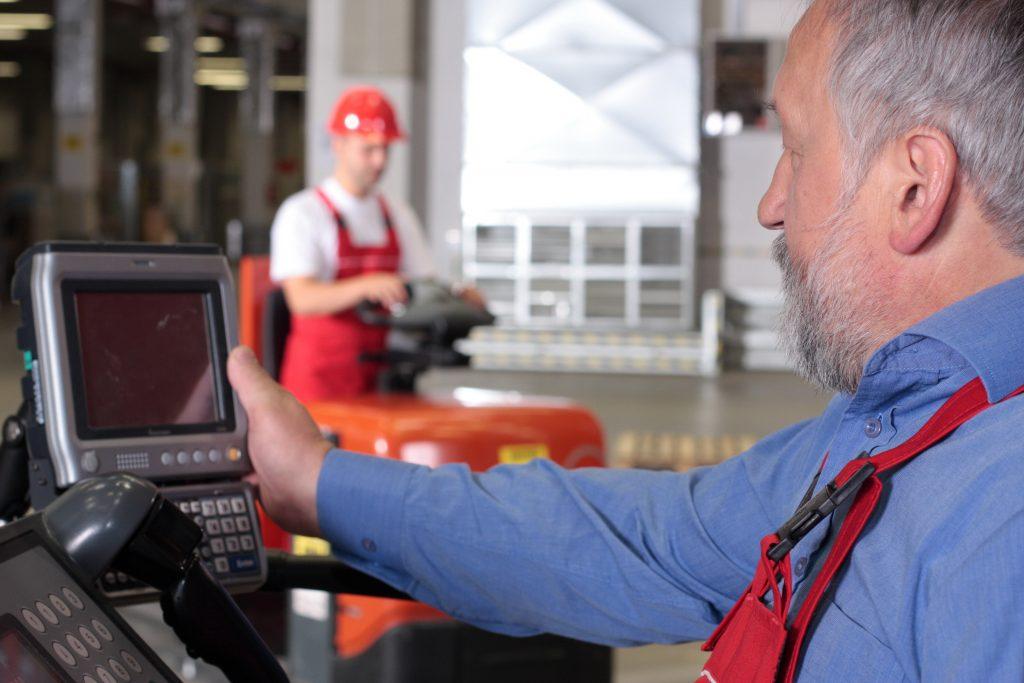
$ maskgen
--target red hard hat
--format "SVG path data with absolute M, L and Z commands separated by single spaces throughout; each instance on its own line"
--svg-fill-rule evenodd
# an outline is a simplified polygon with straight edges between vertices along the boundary
M 404 134 L 399 126 L 393 106 L 384 94 L 379 89 L 369 86 L 357 86 L 343 92 L 335 104 L 327 129 L 334 135 L 347 135 L 351 134 L 383 136 L 388 142 L 403 138 Z

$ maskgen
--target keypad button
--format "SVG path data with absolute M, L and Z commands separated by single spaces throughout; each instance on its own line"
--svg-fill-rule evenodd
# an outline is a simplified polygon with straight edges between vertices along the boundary
M 48 622 L 53 625 L 56 625 L 59 621 L 57 616 L 50 607 L 41 601 L 37 601 L 35 604 L 36 611 Z
M 82 683 L 97 683 L 96 679 L 89 675 L 84 675 L 82 679 Z
M 236 533 L 235 521 L 231 518 L 226 518 L 221 521 L 221 528 L 224 534 L 232 534 Z
M 102 646 L 100 642 L 94 634 L 89 629 L 84 626 L 81 626 L 78 632 L 82 639 L 91 647 L 96 650 L 100 650 Z
M 217 554 L 223 554 L 225 551 L 225 546 L 223 538 L 213 538 L 210 542 L 210 546 L 213 552 Z
M 259 570 L 258 558 L 252 554 L 235 555 L 230 557 L 230 565 L 232 572 L 247 573 Z
M 102 683 L 117 683 L 117 681 L 107 670 L 102 667 L 97 667 L 96 671 L 97 675 Z
M 244 497 L 240 496 L 235 496 L 230 499 L 232 513 L 241 514 L 246 512 L 246 506 Z
M 206 458 L 206 453 L 200 450 L 194 450 L 192 456 L 194 463 L 199 464 L 203 463 Z
M 221 516 L 231 514 L 231 505 L 228 499 L 224 498 L 220 498 L 216 500 L 217 513 Z
M 183 501 L 178 503 L 179 508 L 183 513 L 190 514 L 190 505 L 187 501 Z
M 63 645 L 57 642 L 53 642 L 51 646 L 53 651 L 63 662 L 69 666 L 76 666 L 76 660 L 70 651 Z
M 219 463 L 222 458 L 222 454 L 218 449 L 213 449 L 209 451 L 209 458 L 211 462 L 215 463 Z
M 77 594 L 71 589 L 67 587 L 62 588 L 62 593 L 66 601 L 79 610 L 84 609 L 84 604 Z
M 226 548 L 229 553 L 236 553 L 240 551 L 240 546 L 239 539 L 234 536 L 226 538 Z
M 201 510 L 203 515 L 207 517 L 213 517 L 216 513 L 216 507 L 215 502 L 211 499 L 205 499 L 201 501 Z
M 120 654 L 122 658 L 129 668 L 140 674 L 143 669 L 141 665 L 135 657 L 129 651 L 122 650 Z
M 45 626 L 37 615 L 33 612 L 27 609 L 22 609 L 22 618 L 32 629 L 40 633 L 45 632 Z
M 191 501 L 190 506 L 191 513 L 196 514 L 201 514 L 201 503 L 198 501 Z
M 219 521 L 215 519 L 211 519 L 206 522 L 206 530 L 209 535 L 219 535 L 221 532 L 221 525 Z
M 172 453 L 168 452 L 163 452 L 160 457 L 161 463 L 166 466 L 172 465 L 174 461 L 174 457 Z
M 240 542 L 242 550 L 247 551 L 251 551 L 255 549 L 255 545 L 253 537 L 249 535 L 245 535 L 240 538 Z
M 130 680 L 130 675 L 127 669 L 118 661 L 114 659 L 108 659 L 108 665 L 117 677 L 124 681 Z
M 227 573 L 229 569 L 228 561 L 223 557 L 216 557 L 214 560 L 214 568 L 217 573 Z
M 93 629 L 100 637 L 109 642 L 113 640 L 113 636 L 107 627 L 102 623 L 94 619 L 91 623 Z
M 66 637 L 66 641 L 72 650 L 78 655 L 83 658 L 87 658 L 89 656 L 89 652 L 81 641 L 73 635 L 69 634 Z
M 59 613 L 66 617 L 71 617 L 71 611 L 67 604 L 62 599 L 55 595 L 51 594 L 47 597 L 49 597 L 50 602 Z
M 201 556 L 205 559 L 210 559 L 212 556 L 212 552 L 211 548 L 207 545 L 203 545 L 200 549 Z
M 129 578 L 127 574 L 123 572 L 117 572 L 116 575 L 119 583 L 123 584 L 128 582 Z
M 248 517 L 240 516 L 235 518 L 236 527 L 240 533 L 246 533 L 251 531 L 251 525 Z
M 189 454 L 184 451 L 179 451 L 177 454 L 177 462 L 181 465 L 186 465 L 189 461 Z

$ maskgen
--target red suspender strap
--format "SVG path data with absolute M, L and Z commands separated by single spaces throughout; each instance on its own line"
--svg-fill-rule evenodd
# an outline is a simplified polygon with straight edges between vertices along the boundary
M 789 630 L 783 662 L 783 680 L 787 683 L 793 680 L 802 647 L 810 624 L 819 604 L 835 576 L 844 563 L 878 503 L 883 485 L 878 475 L 898 467 L 938 442 L 976 415 L 993 405 L 988 402 L 986 392 L 980 378 L 976 378 L 957 391 L 928 421 L 918 432 L 905 442 L 890 450 L 867 459 L 876 469 L 860 489 L 842 525 L 826 561 L 814 582 Z M 865 463 L 859 459 L 847 464 L 835 480 L 839 487 L 850 479 Z M 1010 398 L 1024 391 L 1022 386 L 1005 398 Z
M 714 651 L 699 680 L 720 683 L 769 683 L 778 677 L 786 683 L 793 681 L 810 624 L 822 599 L 871 517 L 884 487 L 878 475 L 898 467 L 943 439 L 965 422 L 991 406 L 981 380 L 977 378 L 965 385 L 943 404 L 918 432 L 897 447 L 872 457 L 854 459 L 845 466 L 836 478 L 802 506 L 792 518 L 775 533 L 762 540 L 761 557 L 753 582 L 705 644 L 704 649 Z M 816 524 L 826 518 L 852 494 L 854 499 L 825 561 L 790 627 L 786 630 L 791 590 L 788 552 Z M 772 610 L 766 607 L 764 599 L 770 591 L 773 595 Z M 1005 397 L 1009 398 L 1024 392 L 1022 387 Z
M 346 225 L 342 216 L 323 190 L 319 187 L 314 187 L 314 192 L 321 201 L 328 209 L 335 219 L 337 224 L 340 229 L 346 229 Z

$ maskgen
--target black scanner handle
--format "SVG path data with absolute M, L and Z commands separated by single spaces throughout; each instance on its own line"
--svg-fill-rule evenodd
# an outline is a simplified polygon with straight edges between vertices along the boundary
M 165 619 L 185 645 L 190 656 L 203 659 L 220 668 L 231 682 L 272 683 L 287 682 L 288 678 L 275 657 L 232 598 L 196 557 L 179 580 L 162 594 L 160 600 Z

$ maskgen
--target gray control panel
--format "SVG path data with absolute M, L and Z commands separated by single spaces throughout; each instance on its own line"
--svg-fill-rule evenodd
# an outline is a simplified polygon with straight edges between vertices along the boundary
M 11 555 L 5 547 L 0 563 L 0 583 L 5 587 L 0 593 L 0 642 L 5 656 L 0 661 L 0 679 L 35 681 L 74 681 L 78 683 L 120 683 L 160 681 L 167 680 L 163 673 L 57 562 L 42 545 L 33 545 Z

